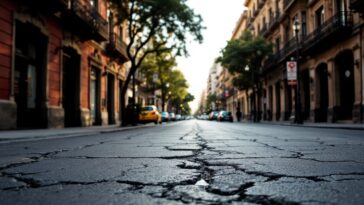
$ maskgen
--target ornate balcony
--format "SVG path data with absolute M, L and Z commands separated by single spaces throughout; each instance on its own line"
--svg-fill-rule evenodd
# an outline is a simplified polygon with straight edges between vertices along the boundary
M 120 36 L 114 33 L 111 33 L 109 38 L 109 42 L 106 45 L 106 51 L 112 56 L 122 62 L 126 62 L 128 59 L 128 57 L 126 51 L 127 47 L 125 43 Z
M 73 0 L 67 5 L 69 6 L 67 11 L 63 13 L 62 18 L 65 22 L 68 27 L 74 32 L 80 35 L 81 39 L 88 40 L 94 40 L 99 42 L 102 41 L 106 41 L 108 38 L 108 24 L 106 20 L 102 17 L 96 8 L 91 5 L 88 1 L 78 0 Z
M 339 12 L 326 21 L 319 27 L 309 34 L 302 39 L 303 42 L 302 51 L 310 53 L 314 52 L 318 52 L 322 49 L 329 47 L 333 42 L 337 42 L 349 35 L 353 26 L 353 17 L 351 12 Z
M 357 12 L 364 13 L 364 1 L 362 0 L 350 0 L 350 9 L 357 11 Z
M 294 37 L 288 41 L 286 43 L 282 49 L 269 57 L 264 63 L 263 68 L 263 73 L 269 72 L 272 69 L 278 64 L 284 62 L 291 56 L 295 55 L 295 51 L 299 48 L 302 55 L 311 55 L 321 51 L 330 47 L 333 43 L 341 40 L 346 38 L 351 33 L 351 29 L 353 26 L 353 22 L 352 13 L 348 12 L 341 12 L 332 17 L 326 21 L 318 28 L 306 36 L 299 35 L 299 45 L 297 45 L 297 41 L 296 37 Z

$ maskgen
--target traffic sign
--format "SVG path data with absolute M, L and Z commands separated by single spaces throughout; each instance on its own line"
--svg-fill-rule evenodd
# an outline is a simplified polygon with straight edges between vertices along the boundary
M 288 85 L 296 85 L 297 83 L 297 62 L 295 61 L 288 61 L 287 64 L 287 79 Z

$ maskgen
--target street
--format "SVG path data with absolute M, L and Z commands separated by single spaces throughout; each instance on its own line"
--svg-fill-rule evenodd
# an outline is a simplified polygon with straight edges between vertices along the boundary
M 0 204 L 183 204 L 187 203 L 202 204 L 362 204 L 364 200 L 364 131 L 333 129 L 326 129 L 260 124 L 236 123 L 195 120 L 183 121 L 111 133 L 63 138 L 64 137 L 19 141 L 0 141 Z

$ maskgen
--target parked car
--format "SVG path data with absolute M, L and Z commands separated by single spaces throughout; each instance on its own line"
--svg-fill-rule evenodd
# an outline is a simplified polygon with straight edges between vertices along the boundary
M 182 118 L 180 114 L 176 114 L 176 121 L 182 120 Z
M 161 121 L 164 122 L 168 122 L 170 118 L 169 115 L 169 113 L 167 112 L 162 112 L 161 115 Z
M 217 111 L 213 111 L 209 114 L 209 118 L 207 119 L 212 120 L 217 120 L 217 119 L 219 112 Z
M 171 121 L 175 121 L 176 120 L 176 116 L 175 113 L 171 112 L 169 113 L 169 117 Z
M 226 121 L 233 122 L 233 117 L 231 112 L 225 111 L 220 111 L 217 118 L 218 121 Z
M 161 123 L 161 115 L 158 111 L 156 107 L 157 106 L 151 105 L 147 105 L 149 106 L 143 106 L 139 115 L 139 122 L 143 123 L 150 122 L 154 122 L 156 124 Z
M 202 120 L 206 120 L 210 118 L 209 117 L 206 113 L 201 114 L 198 118 L 198 119 Z

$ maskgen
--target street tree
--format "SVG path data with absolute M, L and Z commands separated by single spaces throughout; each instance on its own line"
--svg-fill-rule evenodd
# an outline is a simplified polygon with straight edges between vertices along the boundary
M 186 42 L 191 38 L 201 43 L 203 39 L 201 32 L 203 28 L 201 16 L 196 14 L 186 3 L 186 0 L 108 0 L 110 3 L 110 7 L 115 15 L 119 24 L 121 24 L 126 21 L 128 26 L 127 29 L 128 38 L 126 51 L 130 64 L 130 68 L 120 94 L 123 100 L 125 98 L 128 87 L 132 77 L 141 65 L 143 61 L 149 54 L 166 49 L 173 51 L 176 56 L 188 54 L 186 47 Z M 125 125 L 125 101 L 121 100 L 121 108 L 123 119 L 123 125 Z M 135 93 L 133 88 L 133 97 L 135 97 Z
M 213 109 L 212 106 L 213 103 L 216 103 L 217 98 L 216 94 L 209 94 L 207 97 L 206 108 L 211 109 Z
M 190 93 L 188 93 L 183 100 L 183 105 L 182 114 L 189 114 L 187 115 L 191 114 L 191 109 L 189 103 L 193 101 L 196 98 Z
M 173 70 L 169 79 L 169 84 L 168 99 L 170 102 L 172 107 L 174 107 L 177 111 L 180 110 L 181 105 L 183 105 L 184 101 L 184 100 L 189 93 L 188 92 L 188 87 L 189 87 L 186 79 L 181 71 L 177 69 L 176 69 L 174 70 Z
M 228 42 L 226 46 L 221 52 L 221 56 L 216 60 L 234 76 L 233 81 L 233 85 L 239 89 L 242 90 L 250 88 L 253 88 L 253 113 L 254 121 L 260 121 L 260 103 L 258 103 L 258 115 L 256 112 L 256 98 L 255 87 L 259 88 L 258 89 L 258 99 L 260 99 L 261 92 L 259 80 L 259 76 L 262 70 L 262 64 L 265 58 L 272 53 L 272 45 L 266 41 L 263 37 L 259 36 L 253 36 L 251 32 L 246 31 L 237 39 L 233 39 Z
M 140 70 L 144 75 L 147 81 L 147 85 L 151 85 L 149 91 L 154 92 L 159 89 L 161 92 L 162 111 L 165 111 L 165 103 L 168 97 L 169 87 L 170 83 L 174 83 L 172 78 L 171 80 L 173 68 L 177 65 L 175 59 L 170 51 L 162 51 L 160 52 L 156 52 L 151 54 L 147 56 L 140 66 Z

